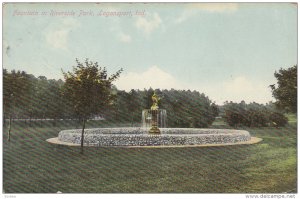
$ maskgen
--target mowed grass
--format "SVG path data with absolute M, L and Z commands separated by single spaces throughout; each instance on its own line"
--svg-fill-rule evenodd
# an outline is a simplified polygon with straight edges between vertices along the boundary
M 3 129 L 3 189 L 5 193 L 55 193 L 59 191 L 66 193 L 270 193 L 297 192 L 297 161 L 296 157 L 297 147 L 297 123 L 290 123 L 286 128 L 264 128 L 246 129 L 254 136 L 263 138 L 262 142 L 252 145 L 241 145 L 218 147 L 179 148 L 107 148 L 85 147 L 84 154 L 80 154 L 80 148 L 49 144 L 45 140 L 56 136 L 61 129 L 73 128 L 69 126 L 54 127 L 45 123 L 31 127 L 14 124 L 12 131 L 11 141 L 7 143 L 6 136 L 7 128 Z M 87 127 L 92 127 L 97 124 L 90 122 Z M 112 124 L 103 124 L 97 126 L 112 126 Z
M 288 119 L 289 123 L 297 123 L 297 116 L 294 114 L 286 114 L 286 116 Z

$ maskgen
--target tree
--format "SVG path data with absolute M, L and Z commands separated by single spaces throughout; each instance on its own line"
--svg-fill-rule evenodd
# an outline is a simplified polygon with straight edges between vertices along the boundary
M 288 118 L 283 114 L 279 112 L 275 111 L 274 111 L 272 112 L 271 112 L 269 117 L 271 125 L 277 127 L 277 128 L 280 127 L 285 126 L 288 122 Z
M 54 119 L 53 125 L 56 125 L 56 120 L 63 117 L 63 111 L 65 111 L 61 108 L 65 106 L 62 102 L 61 91 L 62 84 L 63 85 L 61 80 L 59 81 L 58 79 L 58 81 L 51 79 L 52 80 L 48 80 L 48 91 L 49 95 L 48 100 L 49 100 L 48 104 L 50 108 L 51 107 L 48 111 L 48 115 L 47 116 L 53 119 Z
M 63 93 L 66 98 L 70 101 L 74 109 L 75 113 L 79 116 L 82 121 L 81 148 L 81 153 L 83 153 L 84 132 L 86 120 L 94 114 L 98 114 L 104 109 L 111 104 L 114 98 L 111 92 L 112 86 L 112 82 L 116 80 L 120 76 L 122 69 L 119 70 L 114 74 L 109 77 L 108 76 L 106 68 L 99 67 L 97 62 L 92 62 L 86 59 L 84 63 L 79 62 L 77 58 L 76 60 L 77 66 L 73 67 L 73 73 L 71 72 L 63 73 L 65 80 L 64 88 Z
M 277 100 L 275 104 L 279 109 L 284 110 L 284 109 L 288 112 L 296 113 L 297 111 L 297 65 L 287 69 L 283 69 L 281 68 L 278 73 L 275 70 L 274 76 L 276 77 L 277 81 L 277 89 L 275 85 L 276 84 L 270 85 L 270 86 L 272 90 L 273 97 Z
M 7 72 L 4 68 L 3 73 L 3 96 L 4 114 L 9 116 L 8 141 L 10 141 L 11 134 L 12 118 L 16 117 L 16 115 L 24 115 L 26 112 L 28 108 L 29 102 L 29 95 L 31 88 L 32 84 L 30 82 L 30 75 L 23 71 L 18 71 L 12 70 L 11 73 Z
M 224 116 L 225 122 L 226 122 L 230 125 L 228 126 L 232 126 L 236 128 L 239 126 L 240 126 L 246 121 L 245 116 L 246 118 L 246 106 L 244 102 L 239 103 L 235 103 L 231 101 L 230 103 L 226 102 L 223 107 L 224 109 L 225 114 Z
M 215 118 L 215 114 L 213 109 L 213 105 L 209 99 L 204 94 L 200 94 L 198 91 L 194 91 L 176 90 L 172 89 L 168 91 L 164 89 L 162 92 L 163 100 L 161 100 L 161 105 L 160 107 L 167 110 L 168 118 L 168 127 L 191 128 L 200 128 L 207 127 L 211 125 Z
M 130 122 L 131 122 L 131 126 L 133 126 L 134 120 L 135 122 L 138 117 L 140 120 L 140 116 L 141 108 L 138 94 L 134 89 L 130 89 L 132 90 L 127 94 L 126 98 L 127 103 L 127 107 L 128 113 L 131 113 L 131 117 Z
M 39 119 L 45 119 L 49 114 L 50 109 L 48 108 L 51 107 L 49 104 L 51 100 L 50 101 L 50 96 L 48 80 L 47 79 L 45 76 L 39 76 L 37 79 L 36 86 L 36 93 L 35 99 L 36 97 L 36 103 L 37 107 L 36 114 L 38 115 Z
M 234 127 L 236 128 L 239 126 L 257 127 L 272 126 L 277 126 L 275 127 L 283 126 L 287 124 L 287 118 L 280 112 L 279 112 L 269 105 L 264 105 L 253 102 L 254 103 L 246 104 L 243 100 L 240 104 L 231 102 L 229 104 L 228 102 L 223 106 L 225 113 L 225 117 L 224 115 L 225 120 L 229 125 Z
M 212 103 L 211 106 L 213 116 L 216 117 L 218 116 L 220 112 L 219 107 L 219 106 L 214 103 Z
M 113 103 L 114 116 L 115 117 L 113 117 L 115 121 L 120 122 L 127 121 L 128 117 L 127 101 L 126 97 L 128 94 L 124 91 L 117 91 L 117 98 L 114 104 Z

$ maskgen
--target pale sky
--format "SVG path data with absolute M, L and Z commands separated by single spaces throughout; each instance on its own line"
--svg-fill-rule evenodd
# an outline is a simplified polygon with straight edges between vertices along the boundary
M 196 90 L 207 95 L 210 99 L 218 104 L 223 104 L 226 100 L 238 102 L 242 101 L 251 102 L 266 103 L 273 99 L 269 85 L 277 83 L 273 73 L 281 68 L 287 68 L 297 64 L 297 5 L 285 3 L 115 3 L 9 3 L 3 6 L 3 67 L 9 70 L 14 69 L 25 71 L 36 76 L 44 75 L 48 78 L 63 79 L 61 70 L 70 71 L 75 64 L 75 58 L 79 58 L 82 62 L 86 58 L 108 68 L 108 73 L 113 73 L 122 67 L 124 71 L 119 80 L 115 84 L 118 89 L 125 90 L 150 88 Z

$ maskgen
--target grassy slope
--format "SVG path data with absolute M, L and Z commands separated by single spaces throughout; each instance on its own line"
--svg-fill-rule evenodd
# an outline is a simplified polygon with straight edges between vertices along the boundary
M 115 148 L 85 148 L 84 156 L 79 154 L 80 148 L 52 145 L 44 141 L 48 138 L 56 137 L 61 127 L 51 127 L 41 128 L 37 126 L 33 128 L 15 127 L 12 132 L 12 140 L 9 144 L 4 133 L 3 154 L 3 164 L 4 192 L 9 193 L 23 192 L 30 193 L 36 192 L 43 193 L 53 193 L 59 191 L 66 193 L 78 193 L 82 192 L 105 193 L 124 192 L 128 193 L 139 192 L 171 192 L 175 193 L 182 192 L 188 193 L 192 192 L 201 193 L 257 193 L 296 192 L 297 175 L 296 152 L 297 132 L 296 123 L 292 123 L 287 127 L 278 129 L 274 128 L 267 128 L 247 129 L 252 135 L 263 138 L 263 142 L 253 145 L 228 146 L 224 147 L 190 148 L 139 149 L 133 148 L 129 149 Z

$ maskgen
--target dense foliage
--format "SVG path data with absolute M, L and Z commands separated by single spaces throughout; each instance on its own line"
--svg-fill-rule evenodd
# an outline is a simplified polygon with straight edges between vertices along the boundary
M 275 126 L 277 127 L 286 125 L 288 121 L 284 114 L 280 112 L 275 109 L 270 105 L 265 105 L 254 103 L 247 104 L 243 101 L 241 103 L 237 103 L 229 102 L 231 103 L 226 102 L 223 108 L 224 108 L 225 116 L 224 114 L 225 120 L 230 126 L 238 127 L 237 126 L 260 127 L 271 126 Z
M 40 76 L 37 78 L 32 75 L 30 75 L 23 71 L 16 71 L 14 70 L 10 72 L 4 69 L 3 72 L 3 109 L 5 118 L 11 117 L 15 118 L 28 119 L 37 118 L 41 119 L 50 118 L 54 119 L 75 117 L 74 113 L 69 105 L 68 101 L 62 98 L 61 91 L 62 85 L 65 83 L 61 80 L 54 80 L 52 79 L 48 80 L 45 76 Z
M 114 99 L 112 92 L 112 82 L 116 80 L 120 75 L 122 68 L 114 74 L 109 77 L 108 76 L 106 68 L 99 67 L 97 62 L 94 63 L 87 60 L 83 63 L 79 62 L 76 58 L 77 66 L 73 68 L 73 72 L 64 73 L 65 82 L 63 86 L 62 94 L 71 104 L 77 116 L 84 120 L 88 119 L 91 116 L 99 113 L 110 105 Z
M 66 81 L 49 79 L 43 76 L 37 78 L 22 71 L 13 71 L 9 72 L 4 70 L 3 74 L 4 82 L 3 98 L 4 102 L 4 117 L 8 119 L 11 114 L 15 118 L 28 119 L 32 118 L 45 119 L 82 119 L 82 115 L 90 119 L 98 115 L 102 116 L 107 120 L 119 122 L 127 122 L 134 126 L 140 126 L 141 120 L 141 113 L 143 109 L 147 109 L 151 107 L 152 103 L 151 97 L 154 91 L 153 89 L 135 90 L 128 92 L 119 90 L 110 83 L 112 82 L 107 82 L 105 93 L 102 93 L 103 84 L 91 86 L 87 83 L 92 79 L 86 78 L 98 75 L 101 80 L 101 72 L 96 72 L 93 65 L 89 70 L 81 73 L 75 71 L 73 74 L 65 73 Z M 218 108 L 207 96 L 196 91 L 184 90 L 158 90 L 157 88 L 156 92 L 162 99 L 159 107 L 167 110 L 168 118 L 167 127 L 207 127 L 211 125 L 218 113 Z M 76 75 L 86 79 L 79 81 L 76 77 Z M 102 100 L 104 94 L 107 94 L 107 100 Z M 74 110 L 74 105 L 79 108 Z M 75 90 L 79 92 L 76 96 Z M 103 77 L 108 75 L 102 74 Z
M 97 62 L 92 62 L 86 59 L 84 63 L 79 62 L 77 58 L 76 60 L 77 65 L 73 68 L 73 72 L 68 72 L 64 73 L 65 83 L 63 86 L 63 91 L 62 93 L 65 99 L 69 101 L 75 113 L 82 121 L 81 148 L 83 153 L 84 132 L 86 120 L 94 114 L 98 114 L 110 105 L 114 99 L 114 95 L 112 93 L 112 82 L 116 80 L 120 75 L 122 68 L 114 74 L 108 77 L 107 71 L 105 67 L 103 68 L 99 66 Z
M 208 97 L 196 91 L 184 90 L 162 90 L 156 89 L 155 92 L 160 96 L 161 100 L 159 106 L 159 108 L 167 110 L 167 127 L 207 127 L 211 125 L 215 118 L 218 113 L 216 105 L 210 101 Z M 133 124 L 134 123 L 140 123 L 141 119 L 141 111 L 144 109 L 150 109 L 152 102 L 151 97 L 153 94 L 154 90 L 150 88 L 151 89 L 145 90 L 132 90 L 128 93 L 124 91 L 118 91 L 117 97 L 117 101 L 115 105 L 115 114 L 113 118 L 118 121 L 129 121 Z
M 277 100 L 275 103 L 278 108 L 284 110 L 288 112 L 296 113 L 297 111 L 297 65 L 287 69 L 280 69 L 279 72 L 275 72 L 274 75 L 276 77 L 277 81 L 277 87 L 274 85 L 270 85 L 270 86 L 272 90 L 273 97 Z
M 207 96 L 196 91 L 189 91 L 191 90 L 183 91 L 178 91 L 173 89 L 171 90 L 164 90 L 160 93 L 163 97 L 161 107 L 167 110 L 168 114 L 168 126 L 173 127 L 190 127 L 194 128 L 203 127 L 207 127 L 211 125 L 217 115 L 216 108 L 215 104 L 211 102 Z

